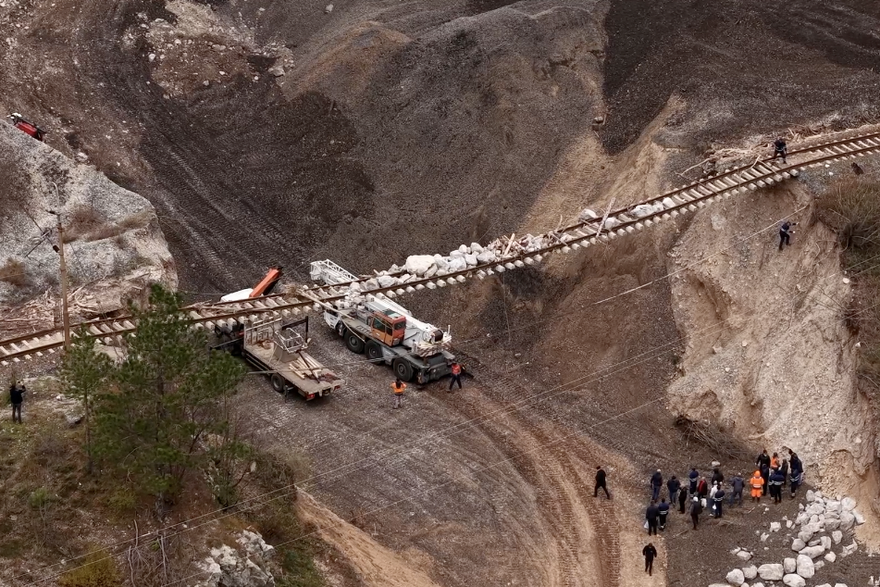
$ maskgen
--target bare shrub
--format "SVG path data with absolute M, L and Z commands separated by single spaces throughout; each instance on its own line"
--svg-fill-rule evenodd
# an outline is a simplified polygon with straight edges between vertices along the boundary
M 29 284 L 29 278 L 23 262 L 9 258 L 6 262 L 0 269 L 0 280 L 16 287 L 22 287 Z
M 58 580 L 58 586 L 63 587 L 119 587 L 122 583 L 115 562 L 106 551 L 93 550 L 80 565 L 62 575 Z
M 719 457 L 723 457 L 733 460 L 748 459 L 751 455 L 747 448 L 741 445 L 734 437 L 715 427 L 690 419 L 680 414 L 676 419 L 674 425 L 685 437 L 688 441 L 707 448 Z

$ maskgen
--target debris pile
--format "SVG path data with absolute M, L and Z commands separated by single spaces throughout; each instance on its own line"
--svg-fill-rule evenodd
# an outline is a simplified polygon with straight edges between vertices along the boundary
M 805 587 L 807 579 L 811 579 L 818 570 L 856 551 L 858 547 L 854 540 L 845 545 L 841 545 L 845 537 L 851 538 L 854 527 L 865 522 L 864 517 L 855 509 L 856 501 L 849 497 L 832 498 L 823 496 L 821 492 L 809 490 L 806 494 L 806 505 L 799 504 L 799 513 L 794 521 L 783 518 L 782 522 L 770 522 L 769 532 L 787 531 L 792 539 L 791 548 L 797 555 L 785 558 L 782 563 L 768 563 L 732 569 L 725 577 L 727 583 L 715 583 L 708 587 L 764 587 L 764 582 L 782 581 L 787 587 Z M 752 558 L 752 553 L 738 547 L 731 552 L 741 560 L 748 561 Z M 763 533 L 760 540 L 765 541 L 769 534 Z M 847 587 L 838 582 L 834 587 Z M 753 584 L 747 582 L 755 579 L 761 579 Z

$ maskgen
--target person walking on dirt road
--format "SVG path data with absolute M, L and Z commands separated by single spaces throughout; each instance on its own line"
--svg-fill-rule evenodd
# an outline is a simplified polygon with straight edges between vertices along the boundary
M 656 549 L 651 542 L 644 547 L 642 552 L 645 558 L 645 570 L 651 577 L 652 573 L 653 560 L 657 555 Z
M 763 492 L 765 486 L 765 482 L 760 470 L 756 470 L 750 480 L 751 496 L 753 502 L 760 502 Z
M 667 488 L 669 495 L 669 504 L 675 504 L 677 500 L 679 492 L 681 488 L 681 483 L 674 474 L 667 482 Z
M 606 483 L 606 473 L 601 466 L 597 466 L 596 470 L 594 492 L 594 498 L 598 496 L 598 492 L 600 488 L 604 491 L 607 499 L 611 499 L 610 493 L 608 491 Z
M 731 507 L 735 501 L 742 506 L 744 484 L 745 484 L 744 480 L 738 472 L 731 481 L 732 492 L 731 493 L 730 503 Z
M 660 492 L 663 484 L 663 478 L 660 469 L 657 469 L 655 473 L 652 476 L 650 482 L 652 489 L 652 495 L 651 499 L 655 502 L 659 499 Z
M 665 529 L 669 512 L 670 508 L 670 504 L 665 500 L 667 499 L 662 499 L 660 504 L 658 505 L 659 527 L 660 531 L 666 530 Z
M 24 393 L 26 393 L 26 389 L 22 382 L 19 381 L 12 384 L 9 392 L 10 398 L 10 402 L 12 405 L 12 417 L 14 424 L 16 421 L 20 424 L 22 423 L 21 414 Z
M 688 492 L 685 490 L 681 490 L 678 495 L 678 500 L 680 513 L 683 514 L 685 513 L 685 509 L 688 496 Z
M 659 509 L 655 501 L 652 500 L 647 509 L 645 514 L 648 527 L 648 535 L 657 535 L 659 514 Z
M 698 526 L 700 514 L 702 513 L 703 509 L 700 498 L 695 496 L 692 501 L 690 512 L 693 524 L 693 529 L 696 530 Z
M 774 155 L 772 159 L 774 160 L 781 156 L 784 164 L 787 164 L 787 145 L 785 140 L 781 136 L 774 141 Z
M 393 409 L 396 409 L 402 407 L 402 401 L 405 390 L 407 386 L 398 378 L 391 385 L 394 395 Z
M 779 250 L 782 251 L 784 246 L 790 246 L 790 236 L 795 232 L 790 228 L 798 223 L 793 223 L 786 221 L 781 225 L 779 233 L 780 239 Z
M 451 366 L 451 378 L 449 387 L 448 391 L 451 392 L 453 388 L 453 385 L 457 383 L 460 390 L 462 389 L 461 378 L 462 368 L 460 364 L 454 361 Z

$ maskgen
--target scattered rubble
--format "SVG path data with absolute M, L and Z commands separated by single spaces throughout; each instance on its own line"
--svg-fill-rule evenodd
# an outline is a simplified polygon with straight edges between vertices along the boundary
M 731 569 L 726 576 L 728 584 L 738 587 L 746 584 L 745 581 L 759 577 L 764 581 L 781 581 L 788 587 L 805 587 L 807 579 L 811 579 L 819 569 L 855 552 L 858 547 L 854 541 L 843 547 L 839 553 L 832 551 L 833 546 L 841 544 L 845 532 L 850 533 L 861 517 L 856 510 L 856 501 L 849 497 L 827 498 L 819 491 L 808 490 L 806 494 L 806 504 L 799 504 L 800 512 L 794 522 L 783 519 L 793 536 L 791 549 L 797 553 L 796 557 L 785 557 L 782 564 L 771 563 Z M 742 560 L 751 560 L 752 554 L 747 549 L 736 548 L 730 552 Z M 782 522 L 769 522 L 770 532 L 781 532 Z M 763 584 L 755 583 L 750 587 L 757 587 Z M 834 587 L 846 587 L 839 584 Z
M 239 549 L 224 544 L 217 548 L 212 548 L 209 556 L 199 565 L 209 577 L 197 584 L 196 587 L 275 587 L 275 581 L 268 564 L 274 553 L 274 547 L 266 543 L 259 534 L 244 529 L 236 539 Z

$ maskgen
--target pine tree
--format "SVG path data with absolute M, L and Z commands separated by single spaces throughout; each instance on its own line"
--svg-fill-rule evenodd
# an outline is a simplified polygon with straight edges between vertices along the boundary
M 188 472 L 207 469 L 210 457 L 203 444 L 212 436 L 227 437 L 228 424 L 221 400 L 232 394 L 244 371 L 243 364 L 227 354 L 217 351 L 209 351 L 205 334 L 191 327 L 180 308 L 180 297 L 158 285 L 153 285 L 146 309 L 131 308 L 137 322 L 137 331 L 126 336 L 127 356 L 113 371 L 112 387 L 98 397 L 95 407 L 95 451 L 110 465 L 119 468 L 140 487 L 155 495 L 160 511 L 173 502 Z
M 107 385 L 113 369 L 113 364 L 110 358 L 96 349 L 96 340 L 89 336 L 87 331 L 83 327 L 74 339 L 72 344 L 64 357 L 60 374 L 65 391 L 69 395 L 79 398 L 83 403 L 86 438 L 87 469 L 91 474 L 93 466 L 93 460 L 91 436 L 94 405 L 97 398 L 106 391 Z

